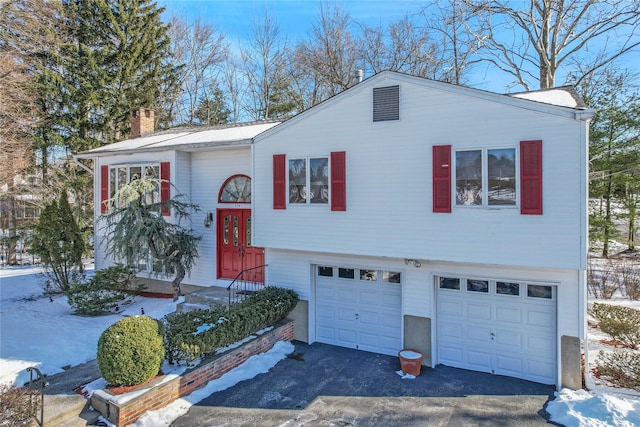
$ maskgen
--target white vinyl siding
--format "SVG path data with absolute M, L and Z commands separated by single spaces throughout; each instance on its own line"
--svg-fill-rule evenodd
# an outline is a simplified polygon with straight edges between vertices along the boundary
M 247 209 L 251 206 L 245 203 L 239 204 L 229 203 L 219 204 L 218 199 L 219 191 L 229 177 L 239 174 L 251 176 L 251 154 L 249 146 L 245 148 L 191 153 L 190 168 L 186 171 L 190 176 L 192 202 L 198 205 L 201 210 L 192 216 L 192 226 L 196 235 L 203 236 L 198 245 L 199 258 L 189 277 L 185 278 L 184 283 L 202 286 L 221 286 L 229 282 L 224 280 L 218 281 L 216 277 L 216 210 L 220 208 L 236 208 Z M 208 228 L 204 226 L 205 215 L 210 212 L 213 214 L 213 225 Z
M 585 212 L 579 189 L 584 185 L 580 160 L 584 122 L 442 90 L 438 90 L 403 81 L 401 102 L 402 122 L 371 122 L 371 87 L 364 85 L 350 89 L 349 96 L 337 97 L 327 108 L 321 104 L 296 121 L 286 122 L 264 136 L 258 136 L 255 146 L 255 181 L 256 244 L 266 247 L 296 250 L 356 254 L 366 256 L 412 257 L 457 262 L 555 268 L 583 268 L 585 243 L 583 232 Z M 543 178 L 544 216 L 521 215 L 518 209 L 470 209 L 454 208 L 451 214 L 432 213 L 432 145 L 452 144 L 453 151 L 481 147 L 517 147 L 521 140 L 543 140 Z M 272 196 L 272 155 L 284 153 L 290 159 L 304 157 L 319 146 L 328 152 L 345 150 L 348 160 L 346 174 L 347 211 L 342 213 L 296 209 L 274 210 Z M 390 79 L 376 84 L 392 84 L 395 80 Z

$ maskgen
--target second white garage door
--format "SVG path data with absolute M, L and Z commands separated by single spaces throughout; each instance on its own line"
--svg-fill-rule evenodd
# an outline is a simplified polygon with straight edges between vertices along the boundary
M 548 285 L 535 285 L 524 282 L 474 279 L 454 277 L 440 277 L 437 281 L 437 338 L 438 362 L 450 366 L 511 376 L 547 384 L 555 384 L 557 372 L 556 343 L 556 287 Z
M 329 266 L 316 266 L 315 271 L 315 283 L 316 341 L 334 345 L 396 356 L 402 345 L 401 326 L 401 276 L 399 272 Z

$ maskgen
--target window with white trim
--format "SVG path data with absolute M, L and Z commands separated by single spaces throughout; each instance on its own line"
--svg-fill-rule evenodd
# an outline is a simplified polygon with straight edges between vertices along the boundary
M 130 165 L 118 165 L 110 166 L 109 171 L 109 198 L 113 199 L 117 192 L 125 185 L 144 176 L 155 180 L 153 191 L 146 193 L 144 197 L 144 203 L 149 204 L 160 203 L 159 172 L 159 164 L 134 164 Z M 115 207 L 119 207 L 123 201 L 121 200 L 115 200 Z
M 517 171 L 516 148 L 496 148 L 492 149 L 458 150 L 455 153 L 455 206 L 483 206 L 487 207 L 500 206 L 516 206 L 517 194 Z
M 288 177 L 289 199 L 290 204 L 329 204 L 329 157 L 312 157 L 310 158 L 296 158 L 288 160 Z

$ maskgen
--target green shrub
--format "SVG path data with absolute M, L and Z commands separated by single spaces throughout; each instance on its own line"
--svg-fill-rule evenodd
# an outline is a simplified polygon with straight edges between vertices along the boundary
M 614 339 L 622 343 L 629 348 L 636 349 L 640 346 L 640 310 L 628 307 L 613 305 L 609 304 L 593 303 L 591 309 L 589 310 L 590 314 L 598 320 L 598 325 L 601 330 L 609 335 Z
M 137 283 L 136 272 L 133 267 L 126 267 L 121 264 L 118 264 L 99 271 L 86 283 L 80 283 L 72 284 L 70 288 L 66 293 L 68 302 L 76 314 L 89 315 L 98 315 L 118 311 L 118 307 L 134 292 L 144 289 L 144 286 Z
M 0 426 L 20 427 L 25 426 L 30 426 L 33 420 L 31 416 L 35 413 L 35 409 L 40 401 L 40 393 L 32 395 L 28 389 L 24 388 L 18 388 L 12 385 L 6 384 L 0 384 Z
M 294 291 L 275 287 L 267 287 L 252 295 L 242 302 L 232 305 L 230 311 L 223 308 L 204 309 L 181 313 L 172 313 L 164 317 L 165 345 L 167 359 L 170 363 L 183 361 L 190 362 L 200 357 L 215 353 L 215 351 L 241 340 L 268 326 L 272 325 L 285 318 L 295 307 L 298 301 L 298 296 Z
M 128 386 L 140 384 L 154 377 L 160 370 L 165 354 L 163 343 L 163 330 L 160 322 L 147 316 L 136 316 L 122 319 L 112 325 L 103 332 L 99 339 L 98 344 L 97 360 L 99 369 L 103 377 L 110 385 L 119 386 Z
M 596 363 L 597 371 L 600 377 L 604 378 L 613 384 L 622 387 L 640 391 L 640 354 L 627 351 L 617 351 L 608 353 L 601 350 Z

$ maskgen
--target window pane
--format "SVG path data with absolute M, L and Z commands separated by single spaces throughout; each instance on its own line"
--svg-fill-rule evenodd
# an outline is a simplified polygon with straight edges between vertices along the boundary
M 353 279 L 354 279 L 355 275 L 354 273 L 354 269 L 343 268 L 339 268 L 338 271 L 338 277 L 342 278 Z
M 520 292 L 520 286 L 518 283 L 496 282 L 496 294 L 519 296 Z
M 109 197 L 111 200 L 114 196 L 117 190 L 116 171 L 116 169 L 112 168 L 110 170 L 110 176 L 109 181 L 110 179 L 109 188 L 110 188 L 109 193 Z
M 125 167 L 119 167 L 117 170 L 117 183 L 116 187 L 118 191 L 119 190 L 124 186 L 126 185 L 127 181 L 127 168 Z M 124 199 L 125 198 L 121 197 L 118 201 L 118 206 L 120 207 L 124 206 Z
M 383 271 L 382 274 L 382 280 L 383 282 L 394 283 L 399 284 L 401 281 L 401 272 Z
M 516 167 L 515 158 L 515 149 L 502 149 L 488 150 L 488 205 L 516 205 L 516 180 L 515 171 Z
M 471 151 L 456 151 L 456 205 L 482 205 L 482 154 L 481 150 L 475 150 Z
M 552 299 L 553 295 L 551 286 L 537 285 L 527 285 L 527 296 L 530 297 L 535 298 Z
M 489 285 L 488 281 L 484 280 L 480 280 L 468 279 L 467 282 L 467 289 L 468 291 L 477 292 L 488 293 Z
M 323 266 L 318 266 L 318 276 L 331 277 L 333 277 L 333 267 Z
M 373 270 L 360 270 L 360 280 L 371 281 L 377 281 L 378 279 L 377 271 Z
M 325 204 L 328 203 L 328 194 L 329 190 L 328 179 L 328 158 L 312 158 L 310 161 L 310 186 L 311 190 L 310 199 L 310 203 L 321 203 Z
M 293 159 L 289 161 L 289 203 L 306 203 L 306 159 Z
M 246 246 L 250 247 L 252 245 L 251 218 L 249 215 L 246 219 L 245 229 L 246 239 Z
M 225 216 L 223 222 L 223 242 L 225 246 L 230 244 L 229 243 L 229 216 Z
M 239 226 L 238 217 L 237 215 L 233 215 L 232 231 L 233 241 L 233 246 L 238 246 L 239 242 Z
M 139 167 L 131 167 L 130 169 L 129 178 L 129 182 L 136 180 L 138 180 L 141 178 L 142 168 L 138 166 Z
M 460 288 L 460 279 L 458 278 L 454 278 L 440 277 L 439 280 L 439 287 L 443 289 L 448 289 L 459 290 Z

